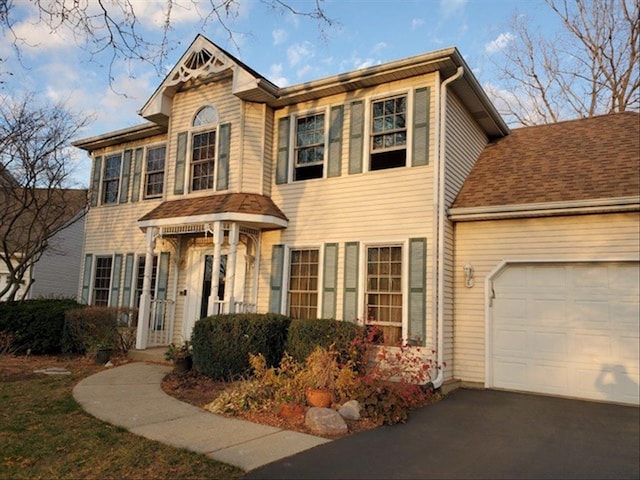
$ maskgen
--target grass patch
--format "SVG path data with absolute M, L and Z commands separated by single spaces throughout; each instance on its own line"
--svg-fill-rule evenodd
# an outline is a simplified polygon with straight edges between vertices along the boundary
M 80 360 L 69 360 L 64 363 L 54 357 L 48 357 L 48 366 L 66 366 L 73 374 L 66 376 L 33 375 L 33 370 L 40 368 L 45 361 L 42 357 L 26 358 L 0 356 L 0 465 L 0 479 L 78 479 L 170 479 L 208 478 L 225 479 L 237 479 L 244 473 L 241 469 L 218 462 L 203 455 L 171 447 L 131 434 L 125 429 L 104 423 L 85 413 L 72 397 L 72 388 L 79 380 L 96 371 L 96 367 Z

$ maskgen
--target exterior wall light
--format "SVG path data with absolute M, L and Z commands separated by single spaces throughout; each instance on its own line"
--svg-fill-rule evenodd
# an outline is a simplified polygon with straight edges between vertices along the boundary
M 473 266 L 469 263 L 463 267 L 463 268 L 465 280 L 465 286 L 468 288 L 472 288 L 474 285 L 474 270 Z

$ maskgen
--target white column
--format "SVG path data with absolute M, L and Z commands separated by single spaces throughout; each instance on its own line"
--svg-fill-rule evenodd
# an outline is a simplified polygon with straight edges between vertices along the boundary
M 153 255 L 155 247 L 155 240 L 157 229 L 149 227 L 146 232 L 146 247 L 145 264 L 143 278 L 143 287 L 139 305 L 136 341 L 136 349 L 146 349 L 147 345 L 148 333 L 151 310 L 151 295 L 152 281 Z
M 221 248 L 224 237 L 222 222 L 216 221 L 214 224 L 213 231 L 214 253 L 212 269 L 211 288 L 211 292 L 208 303 L 207 315 L 212 315 L 214 312 L 214 301 L 218 299 L 219 278 L 221 258 Z
M 229 234 L 229 253 L 227 261 L 227 265 L 225 281 L 225 296 L 229 306 L 229 313 L 235 313 L 235 287 L 236 269 L 237 247 L 239 239 L 239 225 L 235 222 L 231 224 L 231 228 Z

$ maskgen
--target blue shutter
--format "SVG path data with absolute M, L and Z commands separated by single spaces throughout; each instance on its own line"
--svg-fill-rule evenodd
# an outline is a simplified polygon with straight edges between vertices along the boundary
M 134 253 L 129 253 L 125 256 L 124 279 L 123 291 L 122 306 L 130 306 L 131 302 L 131 292 L 134 287 L 132 283 L 133 279 Z
M 87 254 L 85 256 L 83 276 L 82 285 L 82 291 L 81 296 L 80 303 L 85 304 L 89 304 L 90 298 L 90 286 L 92 270 L 92 265 L 93 255 Z
M 278 147 L 276 169 L 276 184 L 282 184 L 287 183 L 288 177 L 289 148 L 290 126 L 290 117 L 285 117 L 278 120 Z
M 342 140 L 343 120 L 343 105 L 331 107 L 330 121 L 329 140 L 328 160 L 327 177 L 336 177 L 341 175 Z
M 91 197 L 91 206 L 96 206 L 98 205 L 100 189 L 100 183 L 102 163 L 102 156 L 100 156 L 95 158 L 93 168 L 92 176 Z
M 131 202 L 138 202 L 140 195 L 140 188 L 143 165 L 143 160 L 144 148 L 139 148 L 135 150 L 134 157 L 134 171 L 133 176 L 131 198 Z
M 426 339 L 426 271 L 427 241 L 423 238 L 414 238 L 409 240 L 409 308 L 408 312 L 409 322 L 409 333 L 408 338 L 412 344 L 424 346 Z
M 109 301 L 109 306 L 119 306 L 119 299 L 120 285 L 122 265 L 122 256 L 123 255 L 119 254 L 114 255 L 112 271 L 111 278 L 111 291 Z
M 230 138 L 231 124 L 227 123 L 220 126 L 219 131 L 219 147 L 217 171 L 217 190 L 225 190 L 229 188 L 229 168 L 230 146 Z
M 359 274 L 358 270 L 359 266 L 359 242 L 351 242 L 345 244 L 344 277 L 343 306 L 343 320 L 346 321 L 356 322 L 358 313 L 358 280 Z
M 272 249 L 270 284 L 269 312 L 278 313 L 282 313 L 282 288 L 284 268 L 284 245 L 274 245 Z
M 429 161 L 429 116 L 430 88 L 426 88 L 415 89 L 414 102 L 413 149 L 412 166 L 428 165 Z
M 364 130 L 364 105 L 362 101 L 355 101 L 351 103 L 350 115 L 351 113 L 350 124 L 349 149 L 349 174 L 361 173 L 363 170 L 363 152 Z
M 322 318 L 327 318 L 336 319 L 336 313 L 337 278 L 338 262 L 338 243 L 332 243 L 330 244 L 325 244 L 324 250 L 323 271 L 323 289 L 322 312 Z
M 132 150 L 125 150 L 123 158 L 121 186 L 119 203 L 124 203 L 128 202 L 131 165 L 132 154 Z
M 177 146 L 176 159 L 174 183 L 174 194 L 183 194 L 184 192 L 187 145 L 187 132 L 182 132 L 177 135 Z

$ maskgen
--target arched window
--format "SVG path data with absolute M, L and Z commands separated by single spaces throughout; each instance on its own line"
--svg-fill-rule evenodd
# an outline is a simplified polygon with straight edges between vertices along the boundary
M 195 116 L 193 123 L 193 127 L 197 127 L 212 124 L 218 123 L 219 119 L 218 113 L 215 107 L 211 106 L 205 106 L 200 109 Z

